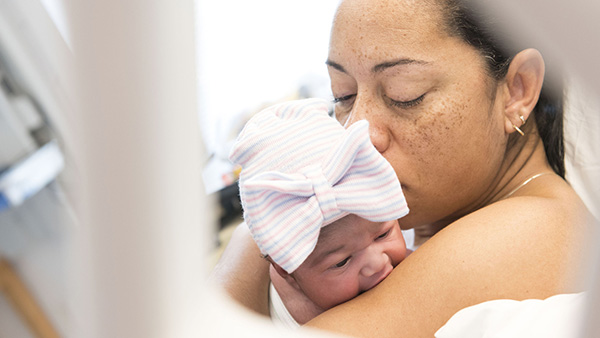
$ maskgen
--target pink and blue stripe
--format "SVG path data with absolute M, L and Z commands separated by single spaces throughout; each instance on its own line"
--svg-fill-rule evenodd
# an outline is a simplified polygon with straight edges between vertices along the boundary
M 409 212 L 399 181 L 392 167 L 375 148 L 370 141 L 367 121 L 357 121 L 346 130 L 327 114 L 329 106 L 325 100 L 311 99 L 289 102 L 268 108 L 254 116 L 246 125 L 238 137 L 229 157 L 232 161 L 241 165 L 243 169 L 240 178 L 240 195 L 244 211 L 244 218 L 260 250 L 289 273 L 293 272 L 310 254 L 316 245 L 321 228 L 349 214 L 355 214 L 371 221 L 380 222 L 401 218 Z

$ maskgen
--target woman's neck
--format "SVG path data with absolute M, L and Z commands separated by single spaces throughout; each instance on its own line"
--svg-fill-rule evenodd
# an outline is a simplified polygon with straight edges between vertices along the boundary
M 530 133 L 523 137 L 519 136 L 516 140 L 514 145 L 507 150 L 504 162 L 498 171 L 490 186 L 482 196 L 466 207 L 447 217 L 431 224 L 419 227 L 415 227 L 415 245 L 419 245 L 425 242 L 429 238 L 448 225 L 464 216 L 482 208 L 506 198 L 515 193 L 530 179 L 541 173 L 554 173 L 548 163 L 542 141 L 537 133 L 537 129 L 531 128 Z
M 488 195 L 484 198 L 480 208 L 494 203 L 509 197 L 516 193 L 516 192 L 541 174 L 552 173 L 554 172 L 548 163 L 542 141 L 537 133 L 537 129 L 535 129 L 535 134 L 531 135 L 523 140 L 523 144 L 518 144 L 514 147 L 515 153 L 510 156 L 511 161 L 506 161 L 505 166 L 506 169 L 502 171 L 497 180 L 497 184 L 491 189 Z

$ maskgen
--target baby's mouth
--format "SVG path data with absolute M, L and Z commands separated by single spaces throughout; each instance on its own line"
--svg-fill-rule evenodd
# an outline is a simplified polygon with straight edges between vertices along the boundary
M 376 281 L 375 283 L 374 283 L 369 287 L 365 289 L 360 292 L 361 294 L 373 288 L 383 281 L 393 270 L 393 266 L 392 268 L 391 266 L 387 268 Z
M 393 268 L 390 268 L 389 270 L 385 272 L 371 288 L 372 288 L 379 284 L 380 283 L 392 272 Z

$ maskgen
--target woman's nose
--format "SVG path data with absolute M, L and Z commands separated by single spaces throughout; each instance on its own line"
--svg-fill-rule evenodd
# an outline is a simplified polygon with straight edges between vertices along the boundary
M 386 123 L 384 112 L 371 100 L 365 100 L 357 97 L 352 111 L 345 124 L 346 128 L 353 123 L 360 120 L 367 120 L 369 123 L 369 133 L 371 141 L 377 150 L 382 154 L 389 148 L 391 141 L 390 131 L 389 130 Z
M 387 129 L 379 125 L 370 122 L 369 131 L 371 141 L 377 150 L 382 154 L 389 148 L 390 142 L 390 136 Z

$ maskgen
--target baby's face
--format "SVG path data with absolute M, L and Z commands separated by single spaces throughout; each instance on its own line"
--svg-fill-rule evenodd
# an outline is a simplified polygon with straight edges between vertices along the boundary
M 325 310 L 348 300 L 373 287 L 387 277 L 394 267 L 406 257 L 407 253 L 403 236 L 396 220 L 380 223 L 372 222 L 361 218 L 355 215 L 349 215 L 321 229 L 321 233 L 315 249 L 300 267 L 292 274 L 302 290 L 312 301 Z

